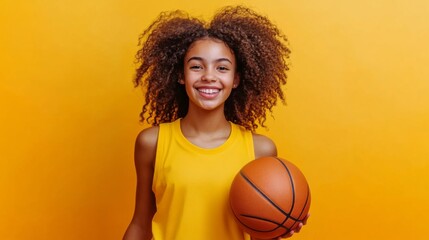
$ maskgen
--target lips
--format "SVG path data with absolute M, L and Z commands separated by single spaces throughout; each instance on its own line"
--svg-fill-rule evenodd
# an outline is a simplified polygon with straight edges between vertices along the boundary
M 199 88 L 197 89 L 200 93 L 209 94 L 215 94 L 219 93 L 220 90 L 215 88 Z

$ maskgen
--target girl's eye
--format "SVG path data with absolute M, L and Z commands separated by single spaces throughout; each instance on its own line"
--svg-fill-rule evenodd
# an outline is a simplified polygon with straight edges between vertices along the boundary
M 221 71 L 226 71 L 230 69 L 224 66 L 221 66 L 217 68 Z
M 189 68 L 192 69 L 197 70 L 202 69 L 202 67 L 198 65 L 194 65 Z

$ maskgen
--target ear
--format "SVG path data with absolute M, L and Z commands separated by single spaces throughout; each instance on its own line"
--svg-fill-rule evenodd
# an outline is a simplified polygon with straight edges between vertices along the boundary
M 240 82 L 239 74 L 235 74 L 234 80 L 233 83 L 233 88 L 237 88 Z
M 179 72 L 178 75 L 178 81 L 176 81 L 180 84 L 184 85 L 185 84 L 184 77 L 184 72 Z

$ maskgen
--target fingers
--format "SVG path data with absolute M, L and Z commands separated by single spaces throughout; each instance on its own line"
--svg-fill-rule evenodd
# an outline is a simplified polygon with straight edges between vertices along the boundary
M 277 240 L 281 240 L 282 238 L 286 238 L 293 237 L 291 236 L 295 233 L 299 233 L 301 229 L 304 225 L 303 223 L 299 223 L 299 225 L 293 230 L 292 230 L 288 233 L 278 238 L 277 239 Z
M 300 231 L 304 224 L 303 223 L 299 223 L 298 227 L 294 230 L 296 233 L 300 232 Z
M 277 238 L 277 240 L 280 240 L 286 238 L 292 237 L 292 235 L 296 232 L 293 230 L 291 231 L 285 235 L 282 236 Z
M 310 213 L 307 214 L 307 215 L 302 222 L 303 222 L 304 226 L 306 224 L 309 217 L 310 217 Z
M 303 221 L 299 223 L 297 227 L 293 230 L 292 230 L 288 233 L 282 236 L 275 239 L 276 240 L 280 240 L 285 238 L 289 238 L 293 236 L 294 233 L 299 233 L 304 225 L 306 224 L 308 219 L 310 216 L 310 214 L 306 214 L 308 215 L 303 219 Z M 252 240 L 257 240 L 259 239 L 252 238 Z

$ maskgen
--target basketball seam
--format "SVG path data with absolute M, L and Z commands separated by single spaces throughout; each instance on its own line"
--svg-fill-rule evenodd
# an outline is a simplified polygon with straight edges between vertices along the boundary
M 304 211 L 307 206 L 310 194 L 310 190 L 308 184 L 307 185 L 307 189 L 306 200 L 304 205 L 297 219 L 291 217 L 289 217 L 295 221 L 292 225 L 290 229 L 284 234 L 286 234 L 292 229 L 293 229 L 296 223 L 299 222 L 303 222 L 300 219 Z M 287 171 L 289 175 L 291 180 L 291 184 L 293 189 L 293 193 L 294 195 L 292 207 L 290 212 L 292 213 L 293 207 L 294 209 L 295 195 L 294 182 L 291 174 L 288 167 L 286 165 L 282 160 L 282 159 L 276 157 L 277 160 L 284 166 Z
M 294 220 L 294 222 L 291 227 L 290 229 L 286 230 L 286 232 L 282 235 L 288 234 L 292 228 L 296 223 L 299 220 L 289 216 L 291 215 L 295 205 L 295 197 L 296 199 L 295 192 L 295 186 L 292 175 L 289 169 L 283 161 L 279 158 L 275 157 L 276 160 L 284 167 L 287 172 L 291 183 L 292 193 L 292 202 L 289 214 L 285 215 L 287 216 L 283 222 L 282 225 L 290 218 L 290 219 Z
M 278 226 L 271 230 L 262 230 L 251 227 L 243 222 L 237 215 L 237 214 L 233 208 L 233 211 L 232 211 L 235 216 L 235 219 L 241 223 L 242 225 L 251 230 L 257 232 L 271 232 L 276 230 L 279 228 L 284 228 L 286 231 L 287 234 L 291 229 L 279 223 L 272 220 L 259 217 L 255 216 L 248 215 L 244 214 L 240 214 L 240 216 L 250 218 L 257 219 L 265 221 L 270 222 L 277 225 Z M 285 235 L 286 234 L 280 234 L 278 237 Z
M 250 229 L 255 230 L 253 231 L 264 232 L 271 232 L 279 228 L 283 228 L 289 231 L 290 229 L 279 223 L 275 221 L 269 219 L 263 218 L 256 216 L 248 215 L 244 214 L 240 214 L 240 216 L 248 218 L 256 219 L 261 220 L 272 223 L 277 225 L 278 226 L 271 230 L 263 230 L 255 229 L 250 227 L 245 224 L 240 220 L 241 223 Z
M 241 175 L 253 188 L 267 200 L 278 210 L 282 213 L 287 217 L 289 217 L 293 220 L 297 221 L 299 220 L 292 217 L 282 209 L 274 202 L 259 189 L 244 173 L 240 172 Z M 294 199 L 293 200 L 294 202 Z
M 258 188 L 243 172 L 240 172 L 240 174 L 260 195 L 271 203 L 274 207 L 285 215 L 286 215 L 286 219 L 281 223 L 278 223 L 271 220 L 269 221 L 277 224 L 277 227 L 274 228 L 270 230 L 263 231 L 254 229 L 249 227 L 241 221 L 240 222 L 244 225 L 250 229 L 261 232 L 271 232 L 276 230 L 280 228 L 285 228 L 287 233 L 291 230 L 289 229 L 283 225 L 289 218 L 289 215 L 286 213 L 276 204 Z M 247 217 L 251 216 L 249 215 L 239 214 L 241 215 L 240 216 Z M 281 236 L 285 234 L 282 234 L 278 236 Z
M 242 226 L 244 226 L 249 229 L 256 232 L 271 232 L 279 228 L 280 227 L 286 228 L 288 232 L 290 230 L 285 227 L 286 226 L 282 226 L 278 223 L 274 221 L 267 219 L 261 218 L 259 217 L 242 214 L 240 214 L 240 216 L 245 217 L 251 218 L 258 219 L 273 223 L 279 225 L 273 230 L 264 230 L 256 229 L 252 227 L 251 227 L 243 222 L 237 215 L 237 214 L 233 208 L 233 211 L 232 211 L 234 215 L 236 220 L 240 222 Z

